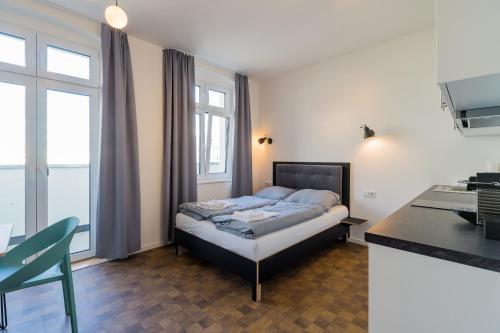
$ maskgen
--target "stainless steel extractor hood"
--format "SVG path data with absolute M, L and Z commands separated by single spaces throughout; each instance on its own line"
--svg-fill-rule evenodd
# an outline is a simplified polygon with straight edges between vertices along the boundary
M 439 84 L 446 104 L 454 119 L 457 127 L 464 136 L 500 135 L 500 74 L 491 75 L 443 83 Z
M 473 133 L 475 131 L 479 135 L 487 135 L 488 132 L 491 135 L 500 134 L 500 107 L 487 107 L 489 108 L 472 109 L 461 111 L 456 111 L 455 119 L 460 123 L 462 130 Z

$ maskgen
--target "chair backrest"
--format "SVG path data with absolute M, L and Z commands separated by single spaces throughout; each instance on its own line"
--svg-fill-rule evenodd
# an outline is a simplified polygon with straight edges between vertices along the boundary
M 34 260 L 24 265 L 17 271 L 2 281 L 0 281 L 0 290 L 12 289 L 50 269 L 54 265 L 61 263 L 65 256 L 69 254 L 69 247 L 79 222 L 78 218 L 74 217 L 70 217 L 56 223 L 43 230 L 11 250 L 13 256 L 21 260 L 36 253 L 43 251 L 43 253 L 38 255 Z M 16 251 L 17 248 L 20 250 Z

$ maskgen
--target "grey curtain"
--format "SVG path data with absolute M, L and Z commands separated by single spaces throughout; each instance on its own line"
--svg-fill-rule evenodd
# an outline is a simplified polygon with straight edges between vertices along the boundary
M 236 104 L 235 111 L 235 129 L 233 159 L 232 182 L 232 197 L 236 197 L 246 195 L 251 195 L 253 191 L 252 184 L 252 171 L 251 116 L 249 92 L 248 77 L 237 73 L 235 79 L 235 100 Z
M 165 238 L 169 241 L 173 241 L 173 232 L 178 205 L 183 202 L 197 201 L 196 141 L 195 124 L 195 72 L 194 57 L 173 49 L 165 49 L 163 53 L 164 79 L 164 139 L 163 178 L 162 182 L 163 190 L 162 210 L 165 227 Z
M 96 257 L 101 258 L 111 258 L 116 259 L 125 258 L 130 254 L 141 249 L 140 190 L 136 114 L 133 79 L 130 54 L 127 35 L 123 32 L 102 24 L 101 29 L 103 84 L 99 182 L 97 212 L 97 228 Z

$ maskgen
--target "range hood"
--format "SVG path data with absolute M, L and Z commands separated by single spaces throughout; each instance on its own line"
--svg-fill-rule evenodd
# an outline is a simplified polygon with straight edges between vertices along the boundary
M 439 83 L 446 105 L 450 111 L 457 127 L 464 136 L 500 135 L 500 74 L 489 75 L 450 82 Z

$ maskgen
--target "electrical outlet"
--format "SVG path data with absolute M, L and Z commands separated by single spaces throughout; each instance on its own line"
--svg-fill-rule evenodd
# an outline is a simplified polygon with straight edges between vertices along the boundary
M 265 186 L 268 187 L 272 186 L 273 185 L 272 181 L 265 181 Z
M 375 192 L 377 191 L 364 191 L 363 194 L 364 197 L 367 198 L 373 199 L 376 198 L 377 193 Z

